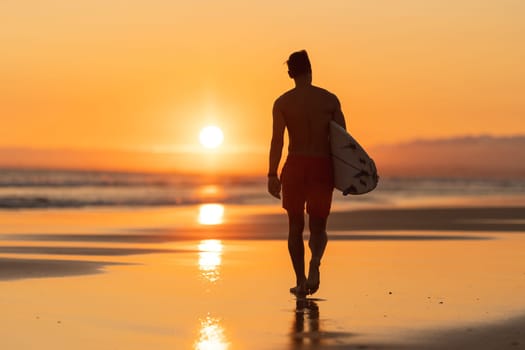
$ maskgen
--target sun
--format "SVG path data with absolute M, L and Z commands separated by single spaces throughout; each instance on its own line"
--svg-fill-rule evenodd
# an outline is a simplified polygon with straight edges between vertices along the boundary
M 216 126 L 211 125 L 205 127 L 200 131 L 199 138 L 201 144 L 205 147 L 210 149 L 214 149 L 220 146 L 224 140 L 224 136 L 222 130 Z

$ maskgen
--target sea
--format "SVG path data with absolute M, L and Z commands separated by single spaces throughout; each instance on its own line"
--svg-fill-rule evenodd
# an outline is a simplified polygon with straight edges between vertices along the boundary
M 195 205 L 209 203 L 215 203 L 239 205 L 276 205 L 277 201 L 266 192 L 266 178 L 262 176 L 235 176 L 186 174 L 64 170 L 28 169 L 0 169 L 0 210 L 45 209 L 111 207 L 147 207 Z M 368 194 L 356 196 L 344 196 L 339 192 L 334 192 L 334 205 L 340 207 L 351 206 L 388 206 L 448 202 L 456 200 L 457 202 L 483 205 L 487 199 L 499 198 L 503 200 L 514 198 L 525 198 L 525 179 L 477 179 L 381 178 L 377 188 Z

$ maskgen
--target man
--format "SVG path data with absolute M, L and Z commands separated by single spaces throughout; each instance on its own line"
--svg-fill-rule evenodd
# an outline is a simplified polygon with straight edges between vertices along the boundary
M 282 204 L 288 215 L 289 225 L 288 248 L 296 277 L 296 285 L 289 290 L 299 298 L 314 293 L 319 289 L 320 278 L 319 267 L 327 242 L 326 225 L 331 206 L 333 187 L 333 170 L 330 156 L 329 123 L 332 119 L 346 129 L 344 117 L 337 96 L 321 88 L 312 85 L 312 74 L 311 65 L 306 51 L 302 50 L 291 54 L 287 62 L 289 76 L 295 81 L 295 88 L 285 93 L 276 100 L 273 107 L 273 128 L 269 159 L 268 192 L 279 200 L 282 186 Z M 309 245 L 312 256 L 309 265 L 308 279 L 305 275 L 303 232 L 305 223 L 304 214 L 305 204 L 309 219 L 310 240 Z M 279 178 L 277 173 L 282 153 L 284 130 L 288 130 L 289 139 L 288 156 Z

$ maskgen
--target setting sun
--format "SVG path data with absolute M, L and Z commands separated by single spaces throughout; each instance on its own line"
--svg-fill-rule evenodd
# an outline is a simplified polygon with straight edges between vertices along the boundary
M 202 129 L 200 133 L 199 138 L 200 142 L 204 147 L 212 149 L 219 147 L 222 143 L 224 138 L 222 130 L 216 126 L 207 126 Z

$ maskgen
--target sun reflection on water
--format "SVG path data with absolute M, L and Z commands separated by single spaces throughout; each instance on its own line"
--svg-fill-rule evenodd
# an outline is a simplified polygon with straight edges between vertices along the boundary
M 207 316 L 206 318 L 200 321 L 200 335 L 198 340 L 195 344 L 194 349 L 199 350 L 225 350 L 229 348 L 229 344 L 226 339 L 223 327 L 222 327 L 218 318 Z
M 221 257 L 223 248 L 222 242 L 219 240 L 209 239 L 211 240 L 202 240 L 198 246 L 199 254 L 199 269 L 201 272 L 201 276 L 213 283 L 220 279 L 220 273 L 219 268 L 222 261 Z
M 202 200 L 209 201 L 216 201 L 221 198 L 225 197 L 224 189 L 221 187 L 217 185 L 206 185 L 199 187 L 196 192 L 197 196 Z
M 224 206 L 220 204 L 204 204 L 199 207 L 199 213 L 198 222 L 203 225 L 215 225 L 222 224 L 223 222 L 224 210 Z

